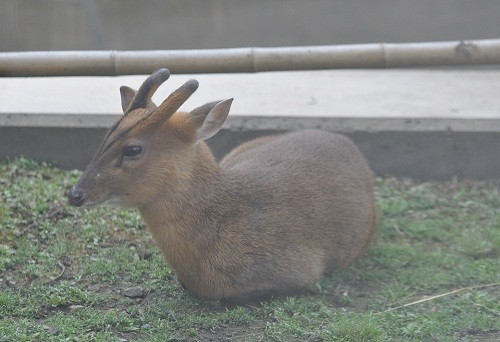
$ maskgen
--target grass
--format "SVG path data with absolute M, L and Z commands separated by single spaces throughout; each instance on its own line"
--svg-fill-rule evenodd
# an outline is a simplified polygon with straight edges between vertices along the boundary
M 0 165 L 0 341 L 124 341 L 129 340 L 162 341 L 170 340 L 259 341 L 494 341 L 500 340 L 500 289 L 499 285 L 480 287 L 500 282 L 500 200 L 498 183 L 459 182 L 423 183 L 390 179 L 378 180 L 376 190 L 380 219 L 378 236 L 367 256 L 330 278 L 322 279 L 315 292 L 300 296 L 276 299 L 245 306 L 225 307 L 217 303 L 199 301 L 183 290 L 155 247 L 137 212 L 106 207 L 84 210 L 68 207 L 63 193 L 78 179 L 78 171 L 65 171 L 21 158 Z M 130 287 L 140 287 L 143 293 L 137 299 L 124 296 Z M 403 307 L 398 307 L 439 293 L 448 295 Z

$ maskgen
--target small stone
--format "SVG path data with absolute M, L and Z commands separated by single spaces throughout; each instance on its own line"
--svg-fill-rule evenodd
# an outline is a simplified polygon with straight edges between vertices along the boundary
M 57 334 L 58 333 L 58 329 L 55 328 L 47 325 L 43 325 L 42 328 L 47 331 L 53 335 Z
M 78 310 L 84 308 L 84 306 L 82 305 L 71 305 L 69 308 L 70 313 L 73 313 Z
M 96 284 L 88 286 L 87 290 L 93 292 L 98 292 L 100 290 L 101 286 L 99 284 Z
M 144 295 L 144 291 L 142 287 L 136 286 L 138 287 L 131 287 L 123 290 L 122 293 L 125 297 L 132 298 L 142 298 Z
M 148 251 L 140 251 L 138 254 L 138 255 L 140 259 L 147 260 L 151 259 L 153 255 L 152 252 Z

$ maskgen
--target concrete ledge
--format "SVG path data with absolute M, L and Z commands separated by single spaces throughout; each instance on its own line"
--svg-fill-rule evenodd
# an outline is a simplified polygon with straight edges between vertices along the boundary
M 343 117 L 291 116 L 237 115 L 238 116 L 229 116 L 223 128 L 236 131 L 257 130 L 291 130 L 315 128 L 338 132 L 348 132 L 365 131 L 369 132 L 392 131 L 427 132 L 454 131 L 459 132 L 500 132 L 500 118 L 487 118 L 481 117 L 459 118 L 455 117 L 447 118 L 403 117 Z M 48 127 L 75 128 L 105 128 L 109 127 L 118 120 L 121 114 L 56 114 L 34 113 L 0 113 L 0 127 L 37 127 L 41 128 Z
M 329 71 L 215 75 L 174 75 L 158 91 L 154 98 L 158 104 L 175 88 L 189 78 L 200 80 L 200 88 L 182 108 L 188 110 L 209 101 L 232 97 L 236 98 L 224 130 L 209 141 L 218 158 L 240 142 L 262 135 L 307 128 L 318 128 L 346 134 L 356 142 L 377 174 L 424 179 L 448 179 L 452 177 L 480 179 L 500 178 L 500 70 L 336 70 Z M 0 159 L 23 154 L 36 159 L 55 161 L 64 168 L 83 168 L 91 158 L 107 128 L 118 119 L 121 110 L 118 88 L 124 84 L 137 88 L 143 80 L 143 76 L 121 77 L 15 78 L 0 80 Z

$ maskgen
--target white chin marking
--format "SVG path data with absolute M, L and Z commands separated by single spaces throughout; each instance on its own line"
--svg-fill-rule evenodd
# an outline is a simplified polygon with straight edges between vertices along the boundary
M 122 198 L 117 197 L 113 197 L 103 202 L 102 204 L 104 204 L 116 207 L 126 207 L 126 204 L 120 199 Z

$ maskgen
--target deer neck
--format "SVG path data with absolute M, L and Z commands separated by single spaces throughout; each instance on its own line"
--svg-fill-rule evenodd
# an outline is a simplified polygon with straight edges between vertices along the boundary
M 201 142 L 196 147 L 196 151 L 192 165 L 183 176 L 175 195 L 167 198 L 156 198 L 147 205 L 139 209 L 140 213 L 155 241 L 171 266 L 177 274 L 181 281 L 190 282 L 187 278 L 195 274 L 203 274 L 200 263 L 205 261 L 205 253 L 209 248 L 217 220 L 211 220 L 210 216 L 223 214 L 227 208 L 221 203 L 229 203 L 230 192 L 222 172 L 205 143 Z
M 154 230 L 157 226 L 170 226 L 178 224 L 191 223 L 199 217 L 200 213 L 222 202 L 224 198 L 229 194 L 228 188 L 222 171 L 213 156 L 208 147 L 203 141 L 195 146 L 195 152 L 188 167 L 182 167 L 183 170 L 176 184 L 164 184 L 165 189 L 164 196 L 160 195 L 155 198 L 150 199 L 147 204 L 139 208 L 142 217 L 148 226 Z

